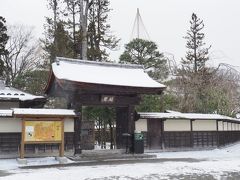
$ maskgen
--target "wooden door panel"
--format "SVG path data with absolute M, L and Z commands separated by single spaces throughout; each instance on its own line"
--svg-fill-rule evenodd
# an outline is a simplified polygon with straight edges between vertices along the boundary
M 148 131 L 149 147 L 151 149 L 161 149 L 162 147 L 162 120 L 156 119 L 148 119 Z

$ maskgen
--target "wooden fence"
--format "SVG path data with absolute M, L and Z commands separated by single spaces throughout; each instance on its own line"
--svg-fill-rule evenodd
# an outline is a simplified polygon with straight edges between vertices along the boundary
M 159 149 L 186 148 L 194 148 L 198 149 L 203 148 L 210 148 L 219 147 L 234 143 L 240 141 L 240 131 L 194 131 L 190 132 L 176 131 L 164 131 L 161 137 L 157 139 L 157 141 L 161 142 L 159 147 L 157 147 Z M 152 136 L 150 139 L 149 137 L 149 133 L 145 132 L 143 132 L 145 137 L 144 138 L 144 143 L 146 148 L 152 149 L 156 149 L 156 147 L 151 147 L 151 142 Z

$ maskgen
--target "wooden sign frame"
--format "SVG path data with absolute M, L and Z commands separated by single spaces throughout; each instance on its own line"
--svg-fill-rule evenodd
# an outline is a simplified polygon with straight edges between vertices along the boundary
M 32 118 L 28 117 L 30 118 L 23 118 L 22 121 L 22 128 L 21 143 L 20 154 L 20 158 L 23 159 L 25 155 L 25 145 L 28 144 L 58 144 L 60 145 L 59 152 L 59 156 L 62 157 L 64 156 L 64 122 L 63 118 L 35 118 L 37 117 Z M 61 140 L 59 141 L 25 141 L 26 125 L 26 121 L 60 121 L 61 123 Z

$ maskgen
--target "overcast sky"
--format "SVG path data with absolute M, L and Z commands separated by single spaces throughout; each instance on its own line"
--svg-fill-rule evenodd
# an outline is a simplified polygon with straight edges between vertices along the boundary
M 185 36 L 186 32 L 189 27 L 189 21 L 192 13 L 195 12 L 204 22 L 205 26 L 204 30 L 206 37 L 206 42 L 208 45 L 212 45 L 211 52 L 211 60 L 210 64 L 215 66 L 219 63 L 228 63 L 236 66 L 240 66 L 240 48 L 239 44 L 240 40 L 240 0 L 110 0 L 112 10 L 110 16 L 110 21 L 112 32 L 121 39 L 119 50 L 111 53 L 111 58 L 117 60 L 124 49 L 124 46 L 130 39 L 137 8 L 140 8 L 140 13 L 151 40 L 156 42 L 158 44 L 160 52 L 167 52 L 174 55 L 177 62 L 179 62 L 180 58 L 185 56 L 185 45 L 186 41 L 181 37 Z M 46 5 L 48 0 L 0 0 L 0 15 L 6 18 L 8 24 L 23 24 L 35 27 L 35 33 L 36 37 L 42 36 L 43 30 L 43 25 L 45 21 L 44 17 L 50 15 Z

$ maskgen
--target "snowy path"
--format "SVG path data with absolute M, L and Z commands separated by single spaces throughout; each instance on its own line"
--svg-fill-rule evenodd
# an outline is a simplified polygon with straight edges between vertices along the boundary
M 0 169 L 14 174 L 8 176 L 0 177 L 0 180 L 37 180 L 81 180 L 120 179 L 140 179 L 144 180 L 151 179 L 201 179 L 203 180 L 208 179 L 227 179 L 240 179 L 240 144 L 223 149 L 220 149 L 205 151 L 177 152 L 166 152 L 157 154 L 158 158 L 172 158 L 172 161 L 153 163 L 140 163 L 132 164 L 110 165 L 83 166 L 58 168 L 40 169 L 19 169 L 13 160 L 0 160 Z M 195 158 L 201 161 L 190 162 L 176 161 L 179 158 Z M 52 159 L 48 159 L 49 163 Z M 205 159 L 202 162 L 201 159 Z

